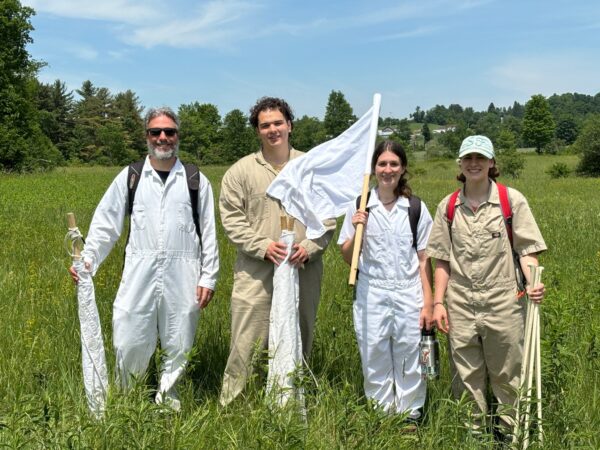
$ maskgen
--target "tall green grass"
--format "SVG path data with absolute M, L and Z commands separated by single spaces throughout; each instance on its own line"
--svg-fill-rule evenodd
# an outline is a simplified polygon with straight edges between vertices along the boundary
M 125 395 L 113 387 L 104 421 L 96 421 L 88 414 L 81 378 L 79 332 L 74 287 L 66 271 L 70 261 L 62 248 L 66 213 L 73 210 L 85 235 L 97 203 L 119 168 L 69 168 L 42 175 L 0 175 L 0 331 L 0 444 L 9 448 L 362 448 L 385 449 L 420 448 L 492 448 L 491 436 L 475 442 L 462 425 L 468 414 L 468 406 L 451 398 L 444 342 L 442 337 L 443 364 L 441 380 L 430 384 L 424 420 L 417 433 L 403 433 L 403 417 L 387 416 L 370 407 L 363 397 L 361 369 L 351 319 L 352 291 L 347 285 L 348 270 L 334 243 L 325 254 L 325 272 L 310 373 L 305 376 L 307 420 L 292 410 L 272 411 L 267 405 L 259 374 L 244 398 L 223 409 L 218 406 L 218 394 L 229 345 L 229 307 L 235 251 L 218 228 L 222 271 L 213 303 L 203 312 L 189 369 L 179 388 L 184 410 L 177 415 L 151 403 L 156 372 L 154 360 L 147 381 Z M 550 250 L 541 257 L 548 294 L 542 309 L 542 352 L 544 423 L 547 448 L 600 448 L 600 338 L 600 230 L 600 180 L 568 177 L 554 180 L 545 171 L 557 161 L 574 167 L 576 160 L 569 156 L 552 157 L 528 155 L 526 169 L 519 180 L 502 180 L 526 194 Z M 123 248 L 122 239 L 98 272 L 95 283 L 110 371 L 115 367 L 111 343 L 111 305 L 121 276 Z M 420 162 L 410 185 L 424 199 L 433 215 L 440 198 L 455 189 L 456 164 L 450 161 Z M 212 182 L 216 197 L 225 167 L 209 167 L 202 170 Z

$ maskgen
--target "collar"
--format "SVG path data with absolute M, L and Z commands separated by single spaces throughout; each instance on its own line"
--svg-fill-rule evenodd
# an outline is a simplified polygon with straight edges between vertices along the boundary
M 490 184 L 488 190 L 488 197 L 486 202 L 493 204 L 500 204 L 498 189 L 496 183 L 490 179 Z M 465 193 L 465 189 L 464 184 L 459 193 L 457 205 L 466 204 Z
M 385 207 L 379 198 L 377 189 L 373 188 L 371 191 L 371 194 L 367 203 L 367 208 L 370 208 L 374 206 L 378 206 Z M 400 207 L 409 208 L 409 201 L 405 196 L 400 196 L 394 206 L 395 207 Z

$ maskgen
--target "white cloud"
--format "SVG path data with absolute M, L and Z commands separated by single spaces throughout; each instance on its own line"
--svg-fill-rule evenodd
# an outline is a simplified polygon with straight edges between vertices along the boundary
M 94 1 L 72 0 L 23 0 L 22 4 L 32 7 L 38 12 L 47 13 L 62 17 L 83 19 L 102 20 L 124 23 L 139 23 L 146 20 L 156 19 L 159 14 L 157 10 L 159 4 L 153 1 L 125 0 L 110 0 Z
M 515 57 L 493 68 L 489 72 L 491 82 L 495 86 L 516 94 L 528 96 L 538 93 L 548 96 L 557 93 L 571 92 L 594 93 L 598 92 L 598 73 L 600 73 L 600 62 L 595 54 L 586 54 L 582 52 L 571 52 L 567 54 L 554 53 L 547 55 L 531 55 Z
M 243 25 L 246 15 L 259 8 L 258 4 L 238 1 L 212 1 L 201 7 L 187 18 L 176 18 L 156 24 L 151 24 L 135 29 L 131 35 L 125 37 L 126 42 L 147 47 L 162 45 L 177 47 L 227 47 L 234 38 L 249 29 Z
M 71 54 L 77 58 L 88 61 L 92 61 L 97 59 L 99 54 L 98 51 L 91 47 L 84 45 L 66 45 L 64 48 L 65 51 Z
M 386 35 L 378 36 L 369 40 L 369 42 L 381 42 L 402 39 L 425 36 L 437 33 L 443 28 L 435 26 L 427 26 L 425 27 L 421 27 L 410 29 L 397 33 Z

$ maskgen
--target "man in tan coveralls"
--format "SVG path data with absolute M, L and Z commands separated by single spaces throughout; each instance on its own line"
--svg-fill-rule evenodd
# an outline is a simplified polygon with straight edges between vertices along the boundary
M 290 147 L 289 138 L 292 128 L 293 114 L 288 104 L 283 99 L 264 97 L 250 110 L 250 123 L 256 130 L 261 142 L 260 150 L 241 159 L 230 168 L 223 177 L 219 203 L 222 223 L 227 236 L 237 248 L 237 258 L 234 269 L 234 282 L 231 303 L 232 324 L 230 353 L 225 370 L 220 400 L 221 405 L 227 405 L 242 392 L 253 370 L 252 363 L 255 350 L 264 351 L 268 343 L 269 320 L 273 287 L 274 264 L 278 264 L 286 257 L 286 245 L 278 242 L 281 232 L 280 218 L 285 212 L 279 201 L 265 195 L 267 188 L 287 162 L 304 154 Z M 301 338 L 305 358 L 310 354 L 319 299 L 323 267 L 321 256 L 332 237 L 335 227 L 335 219 L 326 223 L 328 230 L 322 237 L 314 240 L 306 239 L 304 226 L 296 220 L 294 228 L 296 239 L 289 262 L 299 267 L 300 290 L 299 307 Z
M 434 319 L 441 332 L 449 332 L 450 357 L 455 366 L 457 376 L 452 383 L 454 396 L 459 399 L 464 392 L 475 402 L 475 421 L 472 425 L 474 431 L 482 424 L 488 411 L 486 397 L 488 377 L 494 395 L 502 407 L 498 410 L 501 421 L 502 433 L 506 433 L 512 426 L 512 408 L 516 403 L 520 375 L 526 301 L 542 302 L 544 292 L 543 285 L 535 289 L 529 289 L 529 298 L 517 299 L 517 286 L 510 242 L 501 209 L 496 178 L 499 174 L 496 168 L 492 143 L 487 137 L 473 136 L 464 140 L 459 154 L 461 173 L 459 180 L 465 183 L 457 199 L 454 217 L 450 229 L 446 213 L 450 195 L 446 196 L 438 206 L 427 249 L 427 255 L 436 259 L 434 305 Z M 528 277 L 528 262 L 537 265 L 537 255 L 547 248 L 525 197 L 515 189 L 507 188 L 513 214 L 512 223 L 513 244 Z M 448 311 L 444 306 L 445 296 Z

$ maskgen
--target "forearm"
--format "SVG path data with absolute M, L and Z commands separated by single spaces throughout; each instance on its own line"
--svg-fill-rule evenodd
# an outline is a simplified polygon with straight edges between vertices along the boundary
M 436 260 L 435 277 L 434 290 L 433 301 L 434 305 L 438 303 L 443 303 L 449 280 L 450 276 L 449 262 L 444 260 Z
M 430 258 L 428 258 L 424 250 L 419 252 L 418 251 L 419 265 L 419 272 L 421 280 L 423 295 L 424 307 L 433 307 L 433 295 L 432 291 L 433 281 L 433 275 Z

